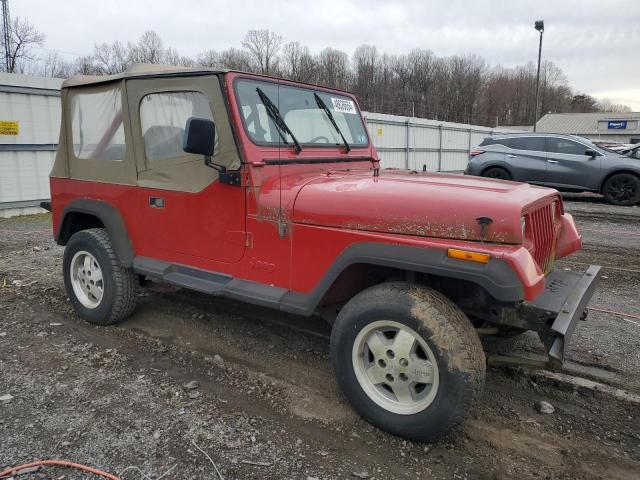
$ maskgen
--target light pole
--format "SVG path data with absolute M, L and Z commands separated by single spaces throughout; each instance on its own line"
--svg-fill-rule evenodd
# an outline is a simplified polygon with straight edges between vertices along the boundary
M 536 132 L 538 116 L 539 100 L 539 80 L 540 76 L 541 56 L 542 43 L 544 28 L 544 20 L 539 20 L 535 22 L 535 29 L 540 32 L 539 43 L 538 61 L 537 70 L 536 84 L 535 105 L 534 120 L 533 131 Z

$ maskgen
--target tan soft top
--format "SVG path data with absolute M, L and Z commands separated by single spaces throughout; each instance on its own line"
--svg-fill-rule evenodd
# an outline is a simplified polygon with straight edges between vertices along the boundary
M 180 67 L 167 65 L 138 63 L 130 66 L 126 71 L 119 74 L 111 75 L 77 75 L 65 80 L 62 84 L 62 88 L 99 84 L 129 78 L 157 77 L 162 76 L 175 76 L 201 74 L 209 74 L 224 73 L 229 70 L 198 67 L 200 68 Z

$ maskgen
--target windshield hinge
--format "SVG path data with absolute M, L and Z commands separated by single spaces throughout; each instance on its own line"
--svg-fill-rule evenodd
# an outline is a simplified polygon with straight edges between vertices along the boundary
M 236 186 L 240 186 L 242 182 L 241 181 L 241 176 L 239 171 L 227 171 L 226 167 L 222 165 L 216 164 L 212 162 L 212 156 L 206 155 L 204 161 L 205 165 L 218 171 L 219 175 L 219 179 L 220 183 Z

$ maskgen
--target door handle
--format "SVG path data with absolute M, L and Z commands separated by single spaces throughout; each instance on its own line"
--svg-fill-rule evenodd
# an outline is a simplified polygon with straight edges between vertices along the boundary
M 547 160 L 548 163 L 556 164 L 559 162 L 556 160 Z
M 507 154 L 507 157 L 510 158 L 517 158 L 517 155 L 509 154 Z
M 150 207 L 155 208 L 164 208 L 164 198 L 160 197 L 149 197 L 149 203 Z

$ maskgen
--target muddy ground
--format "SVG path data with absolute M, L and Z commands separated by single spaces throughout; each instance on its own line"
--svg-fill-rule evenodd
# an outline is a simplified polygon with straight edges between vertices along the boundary
M 173 467 L 165 479 L 218 479 L 215 468 L 198 447 L 207 453 L 225 479 L 246 478 L 324 479 L 345 478 L 539 479 L 598 478 L 637 479 L 640 475 L 640 406 L 596 391 L 571 388 L 519 368 L 489 368 L 485 393 L 464 431 L 431 446 L 404 441 L 371 427 L 354 414 L 337 389 L 328 357 L 328 328 L 317 319 L 305 319 L 159 285 L 140 293 L 139 306 L 132 318 L 119 326 L 99 329 L 84 322 L 73 313 L 63 289 L 61 273 L 62 249 L 51 240 L 50 218 L 44 215 L 0 220 L 0 395 L 13 397 L 0 402 L 0 469 L 38 459 L 60 458 L 96 466 L 118 475 L 132 465 L 121 477 L 125 479 L 157 478 Z M 632 316 L 640 314 L 640 208 L 616 208 L 588 199 L 570 199 L 566 204 L 584 233 L 585 250 L 560 263 L 561 268 L 584 269 L 589 262 L 604 265 L 604 278 L 590 306 L 628 314 L 623 316 L 594 311 L 575 333 L 569 356 L 572 367 L 597 380 L 640 393 L 640 321 Z M 484 338 L 487 352 L 538 357 L 545 352 L 535 335 L 527 334 L 515 340 Z M 89 477 L 70 470 L 52 468 L 19 478 L 79 479 Z M 546 400 L 556 408 L 554 414 L 542 415 L 533 408 L 535 400 Z M 197 388 L 184 387 L 195 380 Z

